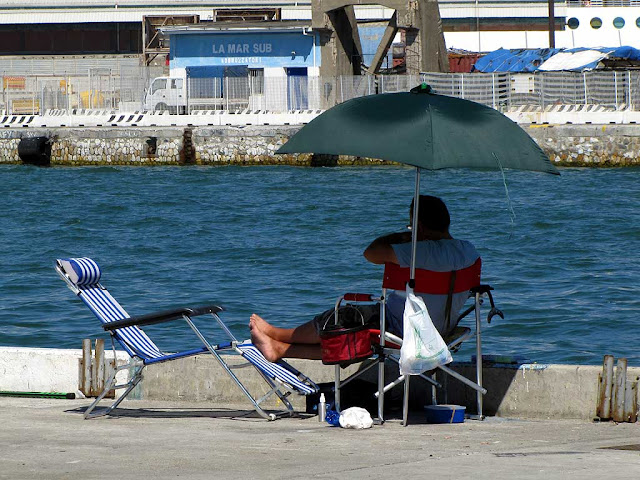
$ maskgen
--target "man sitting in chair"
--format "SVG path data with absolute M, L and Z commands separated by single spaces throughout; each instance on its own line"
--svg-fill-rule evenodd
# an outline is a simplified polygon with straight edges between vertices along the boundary
M 463 269 L 473 265 L 479 256 L 475 248 L 470 242 L 452 238 L 449 232 L 450 218 L 446 205 L 440 198 L 424 195 L 420 195 L 419 205 L 416 259 L 416 268 L 440 272 L 446 272 Z M 284 358 L 321 359 L 320 332 L 328 315 L 333 315 L 334 308 L 317 316 L 312 320 L 295 328 L 281 328 L 273 326 L 255 313 L 251 316 L 249 325 L 252 341 L 268 360 L 274 362 Z M 364 250 L 364 257 L 370 262 L 376 264 L 392 263 L 405 267 L 410 266 L 411 256 L 411 231 L 388 234 L 376 239 Z M 387 297 L 386 308 L 386 330 L 402 337 L 403 314 L 405 299 L 405 291 L 390 291 Z M 447 295 L 433 295 L 422 295 L 434 325 L 444 338 L 456 326 L 455 321 L 446 329 L 445 313 L 447 300 Z M 358 306 L 367 323 L 379 321 L 379 304 Z M 455 319 L 468 297 L 466 293 L 457 293 L 452 296 L 451 309 L 451 318 Z M 412 218 L 413 200 L 409 210 Z

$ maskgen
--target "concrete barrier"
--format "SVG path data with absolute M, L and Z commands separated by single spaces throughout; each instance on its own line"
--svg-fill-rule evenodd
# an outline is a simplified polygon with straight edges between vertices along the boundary
M 503 417 L 532 418 L 592 419 L 595 415 L 598 391 L 598 375 L 602 370 L 602 366 L 525 364 L 521 365 L 486 365 L 484 369 L 484 385 L 488 391 L 484 398 L 485 414 Z M 247 403 L 239 389 L 211 355 L 201 355 L 150 366 L 145 371 L 145 378 L 129 398 L 136 399 L 199 402 L 208 404 L 241 405 Z M 0 390 L 51 392 L 78 392 L 80 350 L 0 347 Z M 452 378 L 439 377 L 447 385 L 447 398 L 441 397 L 439 401 L 465 405 L 471 413 L 475 408 L 476 394 Z M 334 368 L 317 361 L 293 360 L 290 363 L 318 383 L 333 382 Z M 254 395 L 266 394 L 266 386 L 252 368 L 236 370 L 238 375 Z M 425 382 L 415 378 L 411 383 L 411 403 L 416 409 L 427 403 L 431 393 Z M 474 366 L 467 364 L 454 364 L 453 368 L 469 378 L 474 377 Z M 304 397 L 294 396 L 291 401 L 296 409 L 304 412 L 306 401 Z M 628 368 L 627 378 L 640 377 L 640 367 Z M 343 377 L 357 370 L 360 365 L 354 365 L 343 370 Z M 118 362 L 124 362 L 128 356 L 123 352 L 118 352 Z M 393 378 L 398 373 L 390 368 L 387 372 L 387 378 Z M 373 382 L 375 373 L 372 369 L 365 378 Z M 241 363 L 237 357 L 229 359 L 231 364 Z M 109 351 L 106 358 L 113 358 Z
M 47 392 L 74 393 L 79 397 L 83 396 L 79 390 L 80 366 L 80 361 L 82 357 L 82 349 L 64 349 L 30 348 L 12 347 L 0 347 L 0 391 L 27 392 Z M 118 352 L 118 361 L 122 363 L 127 362 L 128 356 L 125 352 Z M 112 351 L 105 354 L 107 360 L 113 360 Z
M 278 125 L 304 125 L 324 111 L 319 109 L 309 110 L 296 110 L 284 112 L 274 112 L 266 110 L 245 110 L 238 112 L 233 112 L 218 110 L 197 110 L 188 115 L 172 115 L 167 112 L 153 112 L 138 110 L 127 112 L 116 110 L 94 109 L 74 109 L 70 110 L 53 109 L 45 111 L 42 115 L 23 114 L 0 115 L 0 128 L 57 128 L 61 127 L 74 128 L 109 127 L 172 127 Z M 640 111 L 625 109 L 617 110 L 597 105 L 555 105 L 544 108 L 537 106 L 528 106 L 518 107 L 504 114 L 519 124 L 559 125 L 568 124 L 616 124 L 620 125 L 640 123 Z

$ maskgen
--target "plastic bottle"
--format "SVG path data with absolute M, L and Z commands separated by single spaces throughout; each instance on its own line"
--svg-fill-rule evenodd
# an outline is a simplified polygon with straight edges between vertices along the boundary
M 318 414 L 319 420 L 320 422 L 324 422 L 326 417 L 326 401 L 324 393 L 321 393 L 319 402 L 318 407 Z
M 340 418 L 340 413 L 334 410 L 327 410 L 326 413 L 326 422 L 331 425 L 334 426 L 340 426 L 339 420 Z

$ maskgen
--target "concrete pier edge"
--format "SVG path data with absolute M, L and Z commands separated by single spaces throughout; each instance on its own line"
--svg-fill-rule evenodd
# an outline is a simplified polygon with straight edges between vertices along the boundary
M 281 165 L 304 166 L 375 165 L 390 163 L 378 160 L 355 157 L 301 154 L 297 155 L 275 155 L 275 151 L 300 128 L 301 124 L 193 125 L 173 124 L 152 126 L 129 125 L 94 127 L 37 127 L 0 129 L 0 164 L 18 164 L 22 162 L 18 149 L 22 138 L 41 137 L 48 139 L 51 147 L 50 162 L 52 166 L 128 165 L 135 166 L 179 165 Z M 570 124 L 520 123 L 556 166 L 594 167 L 640 166 L 640 124 Z
M 587 365 L 566 365 L 529 363 L 518 365 L 484 365 L 484 385 L 488 391 L 484 398 L 485 414 L 503 417 L 541 419 L 580 419 L 589 420 L 595 418 L 598 390 L 598 376 L 603 366 Z M 181 401 L 206 405 L 212 408 L 228 405 L 246 405 L 247 410 L 252 409 L 239 389 L 211 355 L 200 355 L 147 367 L 144 380 L 131 395 L 130 399 L 153 401 Z M 76 393 L 79 398 L 79 363 L 82 356 L 82 350 L 9 347 L 0 347 L 0 391 L 15 391 Z M 318 361 L 292 360 L 291 364 L 307 375 L 317 383 L 333 382 L 334 368 Z M 467 406 L 469 413 L 475 410 L 475 393 L 453 379 L 448 379 L 448 402 Z M 267 392 L 266 385 L 252 369 L 240 369 L 238 375 L 252 393 L 259 396 Z M 414 379 L 411 384 L 412 404 L 416 409 L 429 402 L 430 390 L 422 380 Z M 475 371 L 471 364 L 454 364 L 453 368 L 472 379 Z M 293 395 L 292 402 L 297 411 L 305 412 L 306 398 Z M 627 380 L 640 377 L 640 367 L 628 367 Z M 353 365 L 343 370 L 344 377 L 357 370 L 360 365 Z M 128 357 L 125 352 L 117 352 L 118 363 L 125 363 Z M 238 363 L 238 357 L 230 357 L 230 363 Z M 105 354 L 108 360 L 113 358 L 112 351 Z M 394 372 L 388 371 L 388 378 L 393 378 Z

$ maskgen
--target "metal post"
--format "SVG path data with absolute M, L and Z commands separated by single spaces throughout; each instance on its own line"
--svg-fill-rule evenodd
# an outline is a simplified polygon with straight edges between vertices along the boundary
M 340 399 L 340 365 L 336 363 L 334 371 L 335 382 L 334 387 L 335 392 L 334 393 L 334 403 L 336 412 L 341 412 Z
M 628 95 L 626 103 L 629 107 L 630 105 L 633 110 L 633 103 L 631 86 L 632 82 L 632 78 L 631 71 L 627 71 L 627 75 L 628 77 L 627 81 L 628 89 Z
M 482 387 L 483 376 L 482 367 L 482 356 L 481 333 L 480 303 L 480 294 L 479 292 L 475 294 L 475 306 L 476 328 L 476 377 L 478 386 Z M 477 414 L 480 420 L 483 418 L 483 394 L 479 391 L 477 391 Z
M 223 77 L 222 79 L 224 83 L 224 88 L 225 86 L 223 93 L 226 103 L 226 110 L 228 113 L 229 109 L 229 77 Z
M 492 73 L 492 105 L 495 110 L 496 108 L 496 94 L 495 90 L 496 88 L 495 77 L 495 73 Z
M 403 409 L 403 418 L 402 425 L 407 427 L 408 423 L 409 389 L 410 375 L 404 375 L 404 386 Z
M 414 195 L 413 215 L 412 222 L 412 235 L 411 258 L 410 281 L 410 286 L 412 289 L 415 278 L 415 270 L 417 243 L 419 206 L 420 186 L 420 180 L 421 168 L 416 166 L 415 190 Z
M 184 77 L 184 81 L 186 82 L 185 87 L 186 96 L 185 97 L 185 102 L 186 114 L 190 114 L 190 79 L 188 75 Z M 213 94 L 209 96 L 213 97 Z
M 381 350 L 378 359 L 378 418 L 381 424 L 384 423 L 384 392 L 383 392 L 385 385 L 385 355 L 384 350 L 386 343 L 385 335 L 386 333 L 386 310 L 385 306 L 386 300 L 386 289 L 382 288 L 382 297 L 380 305 L 380 348 Z
M 66 80 L 65 90 L 65 94 L 67 102 L 67 114 L 70 114 L 71 106 L 71 100 L 70 95 L 71 97 L 70 87 L 71 89 L 70 82 L 70 77 L 67 77 Z
M 549 31 L 549 48 L 555 48 L 555 19 L 554 4 L 554 0 L 548 0 L 548 17 L 549 17 L 548 21 Z
M 478 53 L 482 52 L 481 51 L 481 42 L 479 22 L 479 0 L 475 0 L 475 4 L 476 22 L 476 28 L 478 36 Z
M 584 101 L 585 107 L 588 103 L 588 96 L 587 87 L 586 72 L 583 72 L 583 79 L 584 97 Z

